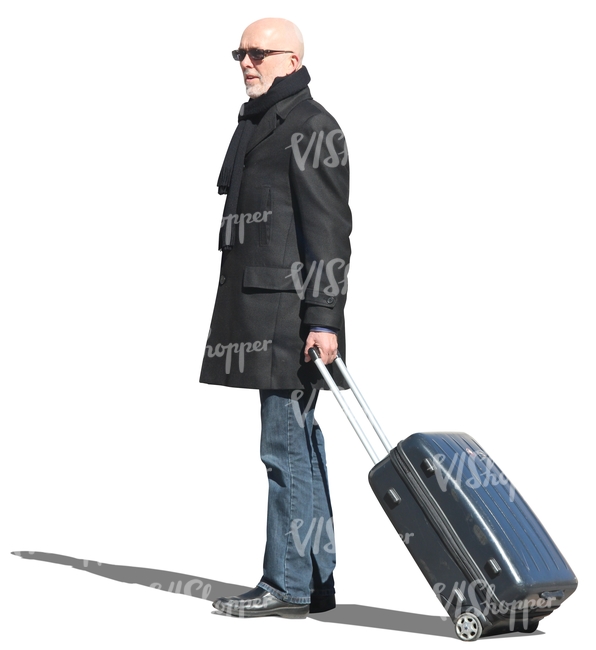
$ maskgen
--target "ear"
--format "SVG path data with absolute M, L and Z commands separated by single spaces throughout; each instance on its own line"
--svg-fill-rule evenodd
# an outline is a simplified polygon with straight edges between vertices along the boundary
M 294 72 L 300 68 L 301 66 L 299 58 L 297 54 L 292 54 L 288 61 L 288 74 L 290 74 Z

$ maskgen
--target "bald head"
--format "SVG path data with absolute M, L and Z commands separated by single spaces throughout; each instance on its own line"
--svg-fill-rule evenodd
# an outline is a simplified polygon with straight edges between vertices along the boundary
M 239 49 L 248 50 L 253 48 L 265 50 L 275 50 L 277 53 L 271 53 L 261 60 L 256 60 L 247 55 L 240 62 L 247 93 L 252 99 L 260 96 L 268 91 L 276 77 L 282 77 L 293 73 L 301 67 L 304 53 L 303 37 L 299 29 L 289 20 L 278 18 L 265 18 L 254 22 L 245 29 L 242 35 Z
M 241 47 L 250 42 L 259 43 L 261 45 L 248 45 L 248 47 L 259 47 L 263 49 L 290 50 L 297 55 L 299 63 L 298 67 L 301 66 L 304 53 L 304 44 L 302 34 L 296 25 L 288 20 L 280 18 L 264 18 L 254 22 L 247 27 L 243 33 L 241 41 Z

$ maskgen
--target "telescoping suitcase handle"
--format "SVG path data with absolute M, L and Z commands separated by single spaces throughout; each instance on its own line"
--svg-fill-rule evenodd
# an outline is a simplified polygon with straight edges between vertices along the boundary
M 309 355 L 316 365 L 329 388 L 337 400 L 357 434 L 372 460 L 374 464 L 378 463 L 379 459 L 368 438 L 347 404 L 338 387 L 322 359 L 317 348 L 311 347 L 309 350 Z M 381 441 L 387 452 L 391 451 L 392 447 L 390 443 L 354 381 L 338 353 L 334 363 L 339 369 Z

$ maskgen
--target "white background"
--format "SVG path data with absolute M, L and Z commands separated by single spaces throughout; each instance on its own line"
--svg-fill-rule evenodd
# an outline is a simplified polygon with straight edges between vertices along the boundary
M 595 432 L 594 195 L 596 136 L 594 4 L 580 1 L 430 1 L 356 4 L 304 1 L 283 12 L 277 3 L 220 2 L 204 8 L 197 2 L 31 2 L 4 1 L 0 15 L 1 289 L 2 512 L 3 648 L 121 648 L 274 647 L 389 647 L 412 643 L 419 647 L 451 647 L 450 622 L 435 632 L 443 610 L 375 500 L 366 480 L 370 460 L 329 393 L 322 396 L 317 414 L 326 436 L 338 550 L 336 622 L 232 619 L 215 615 L 210 601 L 93 575 L 53 562 L 22 559 L 10 553 L 33 551 L 121 566 L 173 572 L 252 588 L 261 576 L 267 476 L 258 456 L 259 420 L 257 392 L 200 385 L 198 379 L 218 276 L 217 234 L 223 206 L 214 184 L 245 95 L 239 69 L 230 56 L 248 22 L 280 13 L 302 27 L 313 96 L 337 118 L 349 141 L 354 231 L 347 318 L 348 365 L 393 443 L 416 431 L 455 430 L 471 433 L 499 463 L 542 520 L 579 578 L 579 591 L 531 637 L 505 637 L 496 642 L 550 648 L 579 643 L 591 625 L 593 474 L 591 446 Z

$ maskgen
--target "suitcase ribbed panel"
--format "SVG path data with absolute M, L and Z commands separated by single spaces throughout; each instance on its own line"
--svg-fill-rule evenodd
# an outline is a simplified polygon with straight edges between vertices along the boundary
M 574 575 L 550 537 L 527 504 L 498 467 L 474 439 L 465 434 L 435 433 L 412 435 L 400 444 L 401 449 L 424 484 L 456 529 L 466 536 L 471 556 L 481 568 L 494 556 L 517 585 L 520 594 L 524 586 L 565 587 L 568 596 L 576 583 Z M 513 598 L 512 585 L 506 580 L 509 587 L 501 597 Z M 494 577 L 487 573 L 487 579 Z
M 515 489 L 500 469 L 471 436 L 449 436 L 443 435 L 437 438 L 437 446 L 446 457 L 453 459 L 458 453 L 460 458 L 472 458 L 465 449 L 469 449 L 475 454 L 473 466 L 481 470 L 475 477 L 469 463 L 463 463 L 461 483 L 466 486 L 477 484 L 481 480 L 482 484 L 476 488 L 472 487 L 472 491 L 479 505 L 483 521 L 493 529 L 497 538 L 505 541 L 504 547 L 511 550 L 513 563 L 518 567 L 522 566 L 532 574 L 534 581 L 540 573 L 550 575 L 554 568 L 557 572 L 569 568 L 551 539 L 523 498 Z
M 485 475 L 489 473 L 499 481 L 496 486 L 491 482 L 483 489 L 478 489 L 475 494 L 483 507 L 485 521 L 494 528 L 497 536 L 506 540 L 513 554 L 528 571 L 550 571 L 554 568 L 558 571 L 563 567 L 568 568 L 552 541 L 522 497 L 508 481 L 504 484 L 500 482 L 505 476 L 496 463 L 486 455 L 483 459 L 484 451 L 472 438 L 466 437 L 467 446 L 462 439 L 442 436 L 443 450 L 450 448 L 454 453 L 467 454 L 466 448 L 471 448 L 476 455 L 476 463 L 482 466 Z M 468 466 L 465 480 L 478 480 L 472 474 L 472 470 Z

